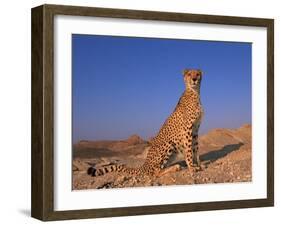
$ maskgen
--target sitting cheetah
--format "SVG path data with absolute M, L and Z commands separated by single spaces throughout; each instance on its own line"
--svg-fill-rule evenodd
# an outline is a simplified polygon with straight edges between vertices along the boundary
M 88 170 L 88 174 L 94 176 L 99 176 L 114 171 L 133 176 L 143 175 L 160 176 L 169 172 L 181 169 L 179 165 L 175 165 L 169 168 L 165 168 L 171 156 L 177 152 L 183 153 L 185 158 L 186 163 L 192 174 L 200 165 L 198 150 L 198 131 L 203 114 L 203 111 L 200 100 L 200 87 L 202 76 L 202 72 L 199 70 L 186 70 L 183 71 L 184 80 L 186 88 L 179 100 L 175 109 L 162 126 L 157 136 L 150 141 L 148 153 L 144 164 L 137 168 L 130 168 L 123 165 L 110 165 L 99 168 L 91 167 Z

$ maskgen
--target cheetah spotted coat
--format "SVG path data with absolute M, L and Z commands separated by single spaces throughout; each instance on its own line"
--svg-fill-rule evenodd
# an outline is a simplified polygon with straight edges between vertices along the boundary
M 130 168 L 123 165 L 110 165 L 99 168 L 91 167 L 88 170 L 88 174 L 95 176 L 99 176 L 109 172 L 113 172 L 114 171 L 135 176 L 140 175 L 160 175 L 163 170 L 171 158 L 175 153 L 180 152 L 184 154 L 185 160 L 188 167 L 192 173 L 200 164 L 198 154 L 198 131 L 203 114 L 203 111 L 200 100 L 200 85 L 202 76 L 202 72 L 199 70 L 184 70 L 184 80 L 186 85 L 186 89 L 180 98 L 176 107 L 172 114 L 170 115 L 161 128 L 157 136 L 148 143 L 150 147 L 145 161 L 143 165 L 137 168 Z

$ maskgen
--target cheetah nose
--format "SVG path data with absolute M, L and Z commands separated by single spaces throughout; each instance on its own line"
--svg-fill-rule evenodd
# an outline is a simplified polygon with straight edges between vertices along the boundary
M 198 78 L 193 78 L 191 79 L 195 82 L 197 79 Z

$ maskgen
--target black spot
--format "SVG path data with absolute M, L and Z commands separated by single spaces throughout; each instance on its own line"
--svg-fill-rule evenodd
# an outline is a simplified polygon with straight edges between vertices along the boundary
M 109 172 L 107 168 L 105 167 L 104 169 L 106 174 L 107 173 Z
M 121 165 L 120 165 L 117 167 L 119 170 L 122 169 L 123 166 Z
M 102 169 L 98 169 L 97 173 L 99 174 L 97 175 L 103 175 L 104 173 Z
M 96 169 L 93 167 L 89 167 L 87 171 L 87 174 L 92 176 L 96 176 L 95 173 L 96 173 Z

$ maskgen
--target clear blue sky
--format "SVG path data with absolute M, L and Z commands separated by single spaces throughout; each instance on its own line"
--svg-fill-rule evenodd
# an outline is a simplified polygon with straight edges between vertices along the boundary
M 205 133 L 214 128 L 236 128 L 245 123 L 251 123 L 251 43 L 245 43 L 183 40 L 147 38 L 138 38 L 103 36 L 72 34 L 73 98 L 73 142 L 85 139 L 89 140 L 112 139 L 124 139 L 133 134 L 137 134 L 146 139 L 156 135 L 165 120 L 175 108 L 179 98 L 185 89 L 182 74 L 183 68 L 199 68 L 204 72 L 201 87 L 201 100 L 205 113 L 199 133 Z

